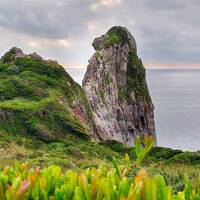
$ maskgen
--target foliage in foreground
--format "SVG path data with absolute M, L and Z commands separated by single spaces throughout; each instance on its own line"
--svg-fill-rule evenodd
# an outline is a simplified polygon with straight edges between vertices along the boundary
M 109 168 L 104 166 L 100 166 L 97 168 L 89 168 L 79 173 L 69 170 L 64 174 L 61 173 L 60 167 L 52 166 L 41 170 L 37 169 L 32 169 L 28 170 L 25 165 L 21 165 L 4 169 L 0 176 L 0 199 L 2 200 L 9 199 L 7 200 L 28 199 L 54 199 L 58 200 L 65 199 L 75 199 L 77 200 L 88 199 L 86 200 L 95 199 L 115 200 L 120 199 L 137 199 L 152 200 L 156 199 L 163 200 L 196 200 L 200 199 L 200 175 L 193 187 L 187 177 L 185 178 L 186 184 L 184 190 L 175 195 L 172 192 L 172 187 L 167 185 L 163 176 L 157 175 L 153 177 L 149 177 L 145 171 L 141 169 L 133 179 L 129 179 L 128 176 L 129 168 L 126 166 L 122 166 L 118 167 L 119 171 L 117 172 L 116 168 Z
M 160 175 L 152 176 L 148 176 L 147 172 L 143 169 L 136 173 L 133 178 L 130 178 L 130 173 L 137 169 L 145 155 L 148 153 L 152 145 L 152 139 L 146 138 L 145 146 L 143 149 L 138 138 L 135 144 L 135 149 L 137 157 L 134 163 L 130 162 L 129 156 L 126 153 L 125 160 L 125 164 L 119 166 L 115 160 L 113 160 L 113 167 L 108 167 L 100 165 L 98 168 L 91 167 L 80 172 L 76 172 L 69 170 L 65 173 L 61 173 L 61 168 L 57 166 L 50 166 L 41 170 L 37 168 L 35 169 L 28 169 L 27 165 L 24 164 L 4 169 L 0 174 L 0 200 L 39 199 L 43 200 L 50 199 L 60 200 L 64 199 L 85 200 L 99 199 L 110 200 L 126 200 L 124 199 L 133 200 L 200 200 L 200 175 L 196 180 L 196 181 L 193 187 L 186 175 L 185 178 L 185 186 L 184 190 L 174 194 L 171 186 L 167 185 L 164 177 Z

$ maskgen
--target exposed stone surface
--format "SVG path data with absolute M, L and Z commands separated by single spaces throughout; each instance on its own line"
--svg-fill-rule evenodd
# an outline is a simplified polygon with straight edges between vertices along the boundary
M 95 38 L 92 44 L 95 50 L 101 50 L 103 47 L 103 42 L 106 36 L 107 35 L 103 35 L 100 37 Z
M 23 53 L 23 52 L 20 48 L 16 47 L 13 47 L 1 57 L 0 61 L 3 62 L 13 62 L 18 58 L 25 58 L 23 57 L 31 58 L 41 61 L 43 61 L 54 64 L 58 64 L 59 63 L 55 60 L 47 59 L 49 60 L 44 60 L 39 54 L 35 52 L 28 54 L 28 55 Z
M 42 61 L 43 59 L 40 55 L 35 52 L 32 53 L 28 55 L 28 56 L 38 60 Z
M 16 47 L 12 47 L 11 49 L 2 56 L 1 61 L 6 62 L 11 61 L 15 59 L 20 57 L 24 57 L 26 56 L 21 49 Z
M 46 61 L 46 62 L 51 63 L 58 64 L 58 61 L 50 59 L 49 59 L 47 60 Z
M 16 47 L 12 47 L 9 51 L 15 58 L 20 57 L 24 57 L 25 55 L 21 49 Z
M 126 144 L 132 147 L 135 136 L 138 135 L 143 136 L 144 133 L 151 134 L 156 138 L 155 134 L 155 130 L 153 106 L 146 83 L 145 72 L 142 62 L 137 56 L 137 49 L 135 40 L 128 30 L 122 27 L 113 27 L 104 35 L 95 39 L 93 45 L 96 51 L 90 60 L 83 82 L 83 86 L 86 92 L 87 97 L 91 105 L 93 111 L 94 131 L 101 140 L 108 140 L 113 139 Z

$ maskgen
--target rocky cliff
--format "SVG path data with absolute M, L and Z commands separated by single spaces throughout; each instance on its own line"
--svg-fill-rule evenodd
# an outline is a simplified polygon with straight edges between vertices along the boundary
M 56 61 L 44 59 L 36 53 L 33 53 L 26 56 L 20 48 L 13 47 L 0 59 L 0 132 L 6 132 L 9 134 L 21 134 L 31 136 L 35 136 L 40 139 L 47 141 L 50 141 L 65 137 L 68 135 L 73 135 L 90 138 L 92 135 L 92 113 L 88 102 L 82 87 L 75 82 L 73 80 L 60 64 L 59 65 Z
M 138 135 L 143 136 L 143 134 L 148 134 L 152 135 L 156 138 L 155 134 L 154 113 L 154 109 L 148 89 L 145 76 L 145 70 L 141 60 L 137 55 L 137 49 L 135 40 L 128 30 L 123 27 L 112 27 L 106 34 L 93 40 L 93 45 L 95 52 L 91 59 L 89 60 L 89 64 L 82 84 L 86 92 L 87 97 L 91 105 L 93 113 L 94 131 L 101 140 L 108 140 L 113 139 L 126 144 L 132 147 L 135 136 Z

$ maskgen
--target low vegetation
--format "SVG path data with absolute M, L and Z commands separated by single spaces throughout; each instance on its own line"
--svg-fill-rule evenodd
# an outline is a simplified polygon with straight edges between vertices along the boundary
M 17 165 L 16 163 L 13 167 L 6 167 L 0 173 L 0 200 L 39 199 L 43 200 L 52 199 L 60 200 L 64 199 L 87 200 L 97 199 L 114 200 L 120 199 L 155 200 L 196 200 L 200 199 L 200 176 L 196 178 L 193 184 L 190 181 L 187 175 L 184 175 L 184 179 L 183 190 L 175 193 L 170 185 L 167 184 L 165 176 L 159 175 L 148 175 L 147 171 L 141 168 L 141 162 L 150 150 L 153 143 L 151 138 L 146 137 L 145 142 L 145 148 L 141 146 L 139 138 L 136 141 L 134 150 L 136 158 L 132 162 L 127 153 L 122 164 L 118 164 L 116 159 L 112 159 L 113 166 L 98 165 L 98 167 L 91 167 L 80 171 L 68 170 L 66 172 L 62 172 L 61 168 L 56 166 L 51 166 L 42 169 L 36 168 L 30 168 L 30 170 L 26 164 Z
M 81 87 L 75 83 L 60 65 L 54 62 L 39 60 L 29 56 L 15 59 L 9 51 L 0 62 L 0 200 L 46 199 L 57 200 L 67 199 L 82 200 L 102 199 L 107 200 L 158 200 L 200 200 L 200 176 L 198 177 L 200 162 L 200 152 L 185 152 L 168 148 L 152 147 L 153 142 L 151 137 L 145 137 L 143 148 L 139 138 L 135 141 L 135 148 L 129 148 L 115 141 L 99 142 L 94 141 L 91 136 L 92 116 L 91 110 L 85 95 Z M 129 53 L 128 74 L 137 73 L 137 79 L 128 76 L 126 90 L 120 91 L 120 95 L 128 101 L 128 97 L 126 91 L 135 88 L 141 98 L 145 98 L 147 102 L 150 101 L 144 79 L 145 75 L 141 61 L 133 53 Z M 115 43 L 122 44 L 126 42 L 122 31 L 115 27 L 109 31 L 109 38 L 107 45 Z M 76 106 L 80 106 L 88 115 L 79 119 Z M 111 80 L 108 76 L 104 84 Z M 103 92 L 101 95 L 103 100 Z
M 128 43 L 127 33 L 126 32 L 123 28 L 119 26 L 114 26 L 116 27 L 112 27 L 107 33 L 107 36 L 109 36 L 105 39 L 104 43 L 104 47 L 106 48 L 110 46 L 115 44 L 119 44 L 123 45 L 127 43 Z

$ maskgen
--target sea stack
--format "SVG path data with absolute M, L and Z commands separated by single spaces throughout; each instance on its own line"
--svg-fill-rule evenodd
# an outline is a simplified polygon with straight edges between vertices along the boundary
M 115 26 L 108 30 L 108 32 L 100 37 L 94 39 L 92 44 L 95 50 L 95 52 L 89 62 L 85 76 L 82 83 L 91 106 L 93 114 L 93 119 L 94 133 L 98 136 L 100 140 L 115 140 L 123 143 L 131 147 L 134 143 L 134 138 L 138 135 L 142 137 L 144 134 L 153 135 L 156 143 L 154 116 L 154 107 L 149 92 L 146 81 L 145 69 L 140 58 L 137 55 L 137 48 L 135 39 L 127 29 L 119 26 Z

